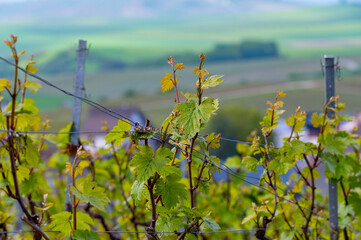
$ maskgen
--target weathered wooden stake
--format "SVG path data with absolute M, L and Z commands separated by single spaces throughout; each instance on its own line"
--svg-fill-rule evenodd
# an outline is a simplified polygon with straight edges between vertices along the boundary
M 72 164 L 73 163 L 76 151 L 79 146 L 79 138 L 80 124 L 82 105 L 82 101 L 78 98 L 75 97 L 74 100 L 72 120 L 72 125 L 70 137 L 70 147 L 75 151 L 70 151 L 71 153 L 68 161 Z M 86 47 L 87 42 L 83 40 L 79 40 L 79 46 L 77 50 L 77 61 L 76 76 L 74 90 L 74 95 L 78 97 L 82 97 L 84 86 L 84 80 L 85 64 L 87 49 L 87 45 Z M 70 201 L 71 197 L 69 191 L 69 187 L 71 184 L 72 180 L 69 174 L 67 180 L 66 198 L 65 209 L 68 211 L 72 211 L 71 203 Z
M 329 195 L 329 215 L 330 237 L 331 240 L 337 240 L 339 235 L 338 232 L 338 212 L 337 189 L 337 183 L 332 183 L 329 181 L 328 189 Z M 325 77 L 325 81 L 326 103 L 330 102 L 331 97 L 335 96 L 335 57 L 329 57 L 325 56 L 324 59 Z M 329 109 L 327 115 L 330 119 L 334 113 L 333 111 Z M 335 103 L 333 102 L 328 106 L 331 108 L 335 108 Z

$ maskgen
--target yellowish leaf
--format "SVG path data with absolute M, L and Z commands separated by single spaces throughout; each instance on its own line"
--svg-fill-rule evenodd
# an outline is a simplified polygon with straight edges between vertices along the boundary
M 187 67 L 182 64 L 184 63 L 177 63 L 175 66 L 175 68 L 181 70 L 186 68 Z
M 163 93 L 173 88 L 174 86 L 174 79 L 172 79 L 172 75 L 170 73 L 166 73 L 161 82 L 159 83 L 162 84 L 162 91 Z M 178 81 L 177 77 L 175 80 L 176 84 Z
M 89 153 L 88 152 L 84 150 L 81 150 L 77 152 L 77 158 L 84 159 L 88 157 L 89 155 Z
M 12 45 L 10 41 L 9 40 L 5 40 L 4 42 L 7 46 L 11 47 Z
M 34 74 L 35 73 L 39 71 L 40 70 L 33 66 L 35 65 L 32 64 L 28 64 L 26 68 L 27 71 Z
M 24 49 L 19 55 L 18 53 L 18 57 L 19 57 L 25 54 L 26 52 Z
M 35 206 L 36 209 L 41 211 L 45 211 L 52 207 L 54 204 L 55 203 L 47 203 L 42 205 L 45 207 L 41 208 Z
M 270 106 L 272 109 L 273 107 L 273 103 L 271 101 L 267 100 L 266 104 Z
M 29 80 L 24 83 L 24 87 L 29 90 L 33 93 L 35 93 L 42 87 L 41 84 L 30 80 Z
M 284 98 L 286 95 L 287 94 L 283 92 L 278 90 L 277 94 L 277 98 Z
M 74 177 L 77 177 L 78 175 L 82 175 L 84 168 L 89 166 L 89 162 L 87 161 L 81 161 L 75 169 Z
M 5 87 L 6 88 L 10 88 L 11 86 L 11 82 L 6 79 L 0 79 L 0 91 L 3 91 Z
M 66 162 L 65 171 L 66 173 L 70 172 L 71 175 L 72 172 L 72 168 L 73 170 L 72 164 L 70 162 Z
M 284 102 L 282 101 L 277 101 L 274 105 L 274 109 L 278 109 L 283 107 Z

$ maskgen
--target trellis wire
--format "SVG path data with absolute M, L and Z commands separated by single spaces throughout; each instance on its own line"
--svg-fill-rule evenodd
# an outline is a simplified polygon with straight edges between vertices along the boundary
M 302 231 L 302 229 L 298 229 L 294 228 L 293 229 L 275 228 L 266 228 L 268 229 L 262 228 L 256 228 L 252 229 L 232 229 L 228 230 L 210 231 L 190 232 L 186 233 L 189 234 L 205 234 L 224 233 L 251 232 L 255 232 L 259 230 L 281 231 Z M 125 231 L 111 230 L 109 231 L 94 231 L 92 232 L 99 233 L 126 233 L 130 234 L 143 233 L 145 234 L 149 232 L 145 231 Z M 14 234 L 31 233 L 35 231 L 28 230 L 26 231 L 0 231 L 0 234 Z M 176 232 L 164 231 L 156 231 L 153 233 L 162 234 L 173 234 Z M 44 230 L 44 232 L 53 233 L 59 233 L 59 231 L 48 230 Z

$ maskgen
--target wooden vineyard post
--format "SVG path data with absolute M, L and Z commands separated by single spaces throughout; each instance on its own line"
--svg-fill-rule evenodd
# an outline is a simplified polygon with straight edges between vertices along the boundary
M 329 180 L 328 188 L 329 198 L 329 215 L 330 237 L 331 240 L 337 240 L 339 235 L 338 232 L 338 212 L 337 189 L 337 183 L 333 183 Z M 331 98 L 335 96 L 335 57 L 329 57 L 325 56 L 324 59 L 325 84 L 326 102 L 327 104 Z M 335 102 L 330 103 L 329 108 L 326 115 L 330 118 L 334 115 L 334 111 L 330 110 L 335 107 Z
M 86 46 L 87 42 L 83 40 L 79 40 L 79 45 L 77 51 L 77 57 L 76 76 L 74 90 L 74 96 L 75 94 L 74 100 L 72 120 L 72 124 L 70 138 L 70 148 L 72 148 L 72 151 L 70 151 L 69 162 L 73 164 L 74 159 L 77 149 L 79 146 L 79 140 L 80 122 L 82 106 L 82 101 L 78 97 L 82 97 L 84 86 L 84 81 L 85 63 L 87 50 Z M 72 176 L 68 175 L 67 180 L 66 198 L 65 205 L 65 210 L 70 211 L 72 210 L 69 193 L 69 187 L 71 184 L 71 177 Z

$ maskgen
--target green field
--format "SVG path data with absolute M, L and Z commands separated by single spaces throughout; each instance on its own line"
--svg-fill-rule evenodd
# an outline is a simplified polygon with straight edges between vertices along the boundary
M 25 22 L 8 22 L 2 25 L 1 38 L 6 39 L 12 33 L 20 36 L 20 47 L 39 55 L 39 62 L 45 62 L 55 56 L 58 52 L 76 48 L 77 39 L 84 39 L 91 43 L 91 52 L 127 62 L 132 62 L 147 59 L 157 58 L 186 51 L 195 52 L 207 52 L 219 43 L 236 43 L 246 39 L 275 40 L 279 45 L 281 54 L 287 57 L 317 57 L 326 52 L 338 55 L 352 55 L 361 50 L 361 7 L 354 5 L 348 6 L 314 7 L 301 7 L 291 10 L 280 10 L 276 12 L 257 14 L 237 14 L 209 16 L 195 18 L 165 19 L 128 20 L 122 19 L 68 19 L 43 21 L 33 20 Z M 5 55 L 5 46 L 1 46 L 0 51 L 1 55 Z

